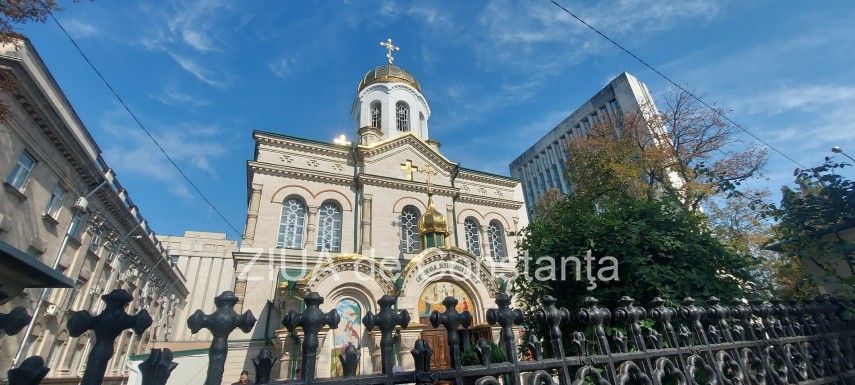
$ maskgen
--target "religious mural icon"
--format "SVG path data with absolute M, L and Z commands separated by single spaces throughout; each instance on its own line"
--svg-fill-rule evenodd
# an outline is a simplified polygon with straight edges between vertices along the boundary
M 419 297 L 419 304 L 418 312 L 420 317 L 429 317 L 432 311 L 444 312 L 446 309 L 442 302 L 446 297 L 450 296 L 459 299 L 456 310 L 460 312 L 467 311 L 471 311 L 471 300 L 468 293 L 455 283 L 447 282 L 435 282 L 428 285 Z
M 333 344 L 331 352 L 331 373 L 333 377 L 339 377 L 343 375 L 343 369 L 341 361 L 339 359 L 339 354 L 344 354 L 347 347 L 351 344 L 358 349 L 360 348 L 360 332 L 362 328 L 362 313 L 360 305 L 355 301 L 351 299 L 344 299 L 339 301 L 335 308 L 341 319 L 338 329 L 333 329 Z M 359 367 L 356 374 L 360 374 Z

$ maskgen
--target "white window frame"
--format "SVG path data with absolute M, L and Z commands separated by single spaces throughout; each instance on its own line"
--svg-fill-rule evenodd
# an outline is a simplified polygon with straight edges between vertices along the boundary
M 63 186 L 58 183 L 55 187 L 53 191 L 50 199 L 45 209 L 44 214 L 54 219 L 57 219 L 59 210 L 61 208 L 62 202 L 67 192 Z
M 498 221 L 494 220 L 489 223 L 488 232 L 489 245 L 492 257 L 496 261 L 500 262 L 507 261 L 508 258 L 506 248 L 506 242 L 504 228 Z
M 396 127 L 399 132 L 410 132 L 410 114 L 409 107 L 406 103 L 402 102 L 396 102 Z
M 481 240 L 479 226 L 477 221 L 472 217 L 467 217 L 464 221 L 464 235 L 466 242 L 467 250 L 474 255 L 480 257 L 481 255 Z
M 5 182 L 12 187 L 20 191 L 23 190 L 37 162 L 35 158 L 28 151 L 24 150 L 19 157 L 19 158 Z M 28 166 L 23 162 L 26 158 L 31 164 Z
M 276 247 L 290 249 L 303 249 L 303 237 L 305 229 L 307 213 L 307 208 L 305 202 L 297 198 L 287 198 L 282 204 Z M 285 206 L 291 202 L 299 205 L 299 209 L 303 215 L 294 218 L 294 223 L 286 223 L 285 210 L 289 208 Z
M 414 206 L 408 205 L 403 208 L 399 217 L 400 241 L 401 250 L 405 253 L 411 254 L 420 252 L 420 246 L 418 230 L 418 222 L 421 215 L 420 211 Z M 409 210 L 412 214 L 411 215 L 407 213 Z
M 316 251 L 340 252 L 341 248 L 342 225 L 343 219 L 343 212 L 341 206 L 333 202 L 326 202 L 319 207 L 318 218 L 316 246 Z

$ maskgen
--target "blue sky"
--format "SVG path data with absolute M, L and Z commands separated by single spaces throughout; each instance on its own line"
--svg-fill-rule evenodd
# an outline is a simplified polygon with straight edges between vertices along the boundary
M 385 63 L 385 51 L 377 43 L 390 37 L 401 47 L 394 62 L 416 75 L 432 108 L 431 137 L 442 142 L 442 153 L 466 167 L 507 175 L 510 162 L 623 70 L 636 75 L 658 98 L 668 86 L 663 79 L 574 20 L 547 0 L 438 1 L 179 1 L 61 1 L 64 11 L 55 15 L 152 134 L 237 230 L 243 231 L 246 205 L 246 161 L 253 157 L 252 129 L 330 141 L 340 133 L 355 136 L 350 110 L 358 82 L 367 70 Z M 679 83 L 706 93 L 705 100 L 731 109 L 730 117 L 804 166 L 818 165 L 836 144 L 855 156 L 855 29 L 855 2 L 665 0 L 560 0 L 563 5 Z M 52 21 L 23 27 L 70 101 L 102 149 L 104 157 L 157 233 L 179 235 L 185 230 L 225 231 L 230 239 L 240 238 L 186 183 L 127 114 Z M 794 164 L 772 151 L 766 177 L 757 183 L 775 191 L 792 180 Z

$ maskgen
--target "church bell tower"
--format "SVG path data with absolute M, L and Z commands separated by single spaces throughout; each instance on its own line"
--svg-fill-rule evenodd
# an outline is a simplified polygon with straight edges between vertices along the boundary
M 424 141 L 428 141 L 428 121 L 430 114 L 430 107 L 421 92 L 420 85 L 411 73 L 394 64 L 393 52 L 398 51 L 399 47 L 392 44 L 392 38 L 379 44 L 387 49 L 387 65 L 379 66 L 367 72 L 359 83 L 352 110 L 360 145 L 368 145 L 378 141 L 393 138 L 402 134 L 411 133 Z

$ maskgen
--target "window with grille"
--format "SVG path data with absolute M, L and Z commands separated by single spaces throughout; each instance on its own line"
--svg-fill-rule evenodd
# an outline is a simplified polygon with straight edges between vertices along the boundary
M 279 233 L 277 243 L 277 247 L 281 248 L 296 249 L 302 249 L 303 231 L 306 214 L 306 210 L 303 202 L 295 198 L 289 198 L 283 202 L 280 221 Z
M 420 215 L 418 209 L 412 206 L 405 206 L 401 212 L 400 221 L 400 226 L 401 248 L 404 253 L 416 253 L 420 251 L 418 236 L 418 222 Z
M 474 219 L 470 217 L 464 221 L 464 230 L 467 248 L 467 250 L 476 256 L 481 256 L 480 244 L 481 242 L 480 238 L 480 234 L 477 223 Z
M 28 153 L 26 151 L 22 152 L 11 173 L 6 179 L 6 183 L 18 190 L 22 189 L 30 174 L 36 162 L 34 158 Z
M 396 120 L 397 130 L 403 132 L 409 131 L 409 109 L 407 105 L 401 101 L 396 104 Z
M 491 255 L 497 261 L 506 261 L 507 257 L 505 247 L 504 230 L 502 226 L 499 222 L 494 220 L 490 222 L 488 229 L 488 234 L 489 238 Z
M 371 115 L 371 126 L 379 128 L 381 127 L 382 114 L 381 111 L 381 105 L 379 102 L 371 103 L 370 111 Z
M 324 204 L 319 208 L 318 219 L 317 246 L 317 251 L 340 252 L 341 243 L 342 208 L 336 203 L 329 202 Z

